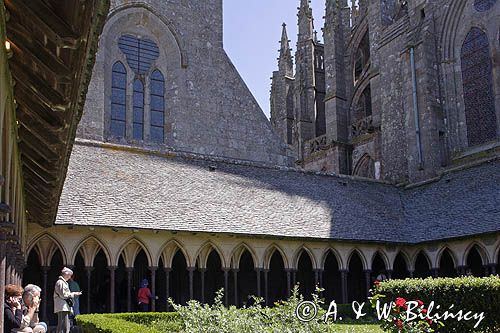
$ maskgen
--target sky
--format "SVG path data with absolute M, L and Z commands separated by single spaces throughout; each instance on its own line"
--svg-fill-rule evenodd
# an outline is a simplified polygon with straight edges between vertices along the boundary
M 269 102 L 272 72 L 277 69 L 277 59 L 283 21 L 287 24 L 288 37 L 291 41 L 292 54 L 295 54 L 297 34 L 297 10 L 300 0 L 224 0 L 224 47 L 230 58 L 262 109 L 269 119 L 270 113 L 270 102 Z M 311 6 L 313 10 L 315 28 L 318 32 L 318 39 L 322 40 L 323 17 L 325 12 L 325 0 L 311 0 Z

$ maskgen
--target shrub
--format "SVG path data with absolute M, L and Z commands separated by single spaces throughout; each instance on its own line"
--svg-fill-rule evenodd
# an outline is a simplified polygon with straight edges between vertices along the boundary
M 399 297 L 409 300 L 422 300 L 426 308 L 434 301 L 434 308 L 430 313 L 430 317 L 436 314 L 444 315 L 446 311 L 457 316 L 461 309 L 464 314 L 470 311 L 473 315 L 484 313 L 484 318 L 476 329 L 474 327 L 480 318 L 457 321 L 458 318 L 438 319 L 444 323 L 444 327 L 439 327 L 438 332 L 497 332 L 500 328 L 500 276 L 491 276 L 486 278 L 463 277 L 459 278 L 454 278 L 390 280 L 381 283 L 374 289 L 375 298 L 381 297 L 383 302 L 394 301 Z M 436 309 L 439 304 L 440 308 Z
M 127 321 L 124 319 L 118 318 L 117 315 L 88 314 L 86 315 L 81 315 L 77 316 L 77 321 L 85 333 L 162 333 L 162 331 L 136 323 Z

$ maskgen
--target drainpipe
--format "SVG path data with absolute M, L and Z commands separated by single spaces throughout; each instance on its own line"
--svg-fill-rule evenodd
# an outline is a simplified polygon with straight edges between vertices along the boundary
M 413 107 L 415 124 L 416 141 L 418 156 L 418 169 L 421 170 L 423 169 L 423 160 L 422 153 L 421 138 L 420 125 L 418 104 L 417 93 L 416 67 L 415 62 L 415 50 L 414 46 L 410 46 L 410 56 L 412 76 L 413 103 Z

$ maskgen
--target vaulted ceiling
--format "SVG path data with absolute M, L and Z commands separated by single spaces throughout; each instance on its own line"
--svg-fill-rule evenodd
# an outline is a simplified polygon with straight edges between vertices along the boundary
M 5 0 L 7 37 L 11 45 L 12 54 L 8 62 L 14 83 L 14 93 L 17 106 L 18 140 L 22 163 L 27 214 L 28 221 L 50 226 L 54 222 L 70 155 L 75 136 L 77 125 L 80 120 L 100 34 L 109 9 L 109 0 Z

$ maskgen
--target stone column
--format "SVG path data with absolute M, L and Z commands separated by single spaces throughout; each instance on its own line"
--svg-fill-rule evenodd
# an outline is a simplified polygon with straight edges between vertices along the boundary
M 346 269 L 342 269 L 341 271 L 340 269 L 341 279 L 341 286 L 342 294 L 341 292 L 342 297 L 341 301 L 343 305 L 344 304 L 348 302 L 348 288 L 347 284 L 348 272 L 350 272 Z
M 413 278 L 414 276 L 414 271 L 410 270 L 408 272 L 410 278 Z
M 387 278 L 390 279 L 392 279 L 393 271 L 394 270 L 386 270 L 387 274 Z
M 291 270 L 289 269 L 284 270 L 286 271 L 287 281 L 287 296 L 290 297 L 291 295 Z
M 0 303 L 3 307 L 4 301 L 5 303 L 4 292 L 5 288 L 6 258 L 5 244 L 6 240 L 6 232 L 4 232 L 4 230 L 0 228 Z M 4 324 L 4 317 L 3 313 L 0 317 L 0 328 L 3 332 L 4 327 L 3 322 Z M 1 178 L 0 176 L 0 186 L 1 184 Z
M 43 297 L 42 304 L 42 312 L 41 317 L 43 320 L 47 320 L 47 304 L 48 296 L 47 292 L 48 284 L 48 272 L 51 268 L 48 266 L 43 266 L 41 267 L 42 271 L 42 299 Z
M 296 279 L 297 271 L 298 270 L 293 269 L 291 270 L 292 274 L 292 279 L 293 287 L 295 287 L 297 283 Z
M 490 266 L 488 265 L 483 265 L 484 273 L 485 276 L 489 276 L 490 272 L 489 274 L 489 270 Z
M 191 301 L 194 297 L 193 282 L 193 278 L 195 267 L 188 267 L 189 279 L 189 297 Z
M 5 275 L 5 285 L 12 284 L 12 267 L 9 263 L 6 268 Z
M 368 298 L 370 294 L 371 284 L 371 270 L 364 270 L 365 276 L 366 294 L 366 295 Z
M 91 284 L 92 272 L 94 269 L 94 267 L 86 266 L 85 269 L 86 274 L 87 278 L 87 289 L 86 293 L 87 303 L 87 313 L 91 313 L 91 306 L 90 301 L 91 303 L 90 291 L 92 290 L 91 288 Z
M 256 274 L 257 293 L 257 297 L 261 297 L 261 273 L 262 269 L 260 268 L 255 268 Z
M 208 270 L 205 268 L 200 268 L 199 270 L 200 274 L 201 290 L 201 303 L 205 303 L 205 272 Z
M 466 275 L 467 267 L 468 266 L 457 266 L 456 269 L 457 274 L 460 276 L 464 276 Z
M 132 267 L 127 267 L 125 268 L 127 275 L 127 312 L 131 312 L 132 310 L 132 276 L 134 268 Z
M 169 290 L 170 286 L 170 273 L 172 269 L 170 268 L 164 268 L 164 270 L 166 278 L 166 311 L 168 312 L 170 309 L 170 305 L 168 300 L 170 296 Z
M 229 290 L 228 285 L 229 281 L 228 280 L 229 272 L 229 268 L 223 268 L 224 276 L 224 290 L 225 306 L 227 307 L 229 304 Z
M 117 267 L 118 266 L 108 266 L 108 268 L 110 272 L 110 311 L 111 313 L 115 313 L 115 282 L 116 284 L 115 278 L 115 274 Z
M 490 265 L 489 263 L 490 269 L 491 276 L 492 275 L 496 275 L 497 271 L 496 273 L 496 264 L 491 263 Z
M 238 307 L 239 306 L 238 297 L 238 287 L 237 274 L 239 270 L 238 269 L 234 269 L 232 270 L 233 274 L 234 290 L 234 305 Z
M 267 307 L 268 303 L 268 291 L 269 287 L 268 278 L 269 269 L 265 269 L 263 270 L 264 274 L 264 278 L 265 290 L 264 294 L 265 300 L 265 304 Z
M 151 303 L 151 307 L 150 311 L 155 312 L 156 310 L 156 270 L 159 268 L 155 266 L 151 266 L 153 267 L 149 267 L 149 269 L 151 273 L 151 291 L 153 298 L 152 296 Z
M 439 268 L 433 268 L 429 271 L 431 271 L 431 276 L 435 278 L 439 277 Z

